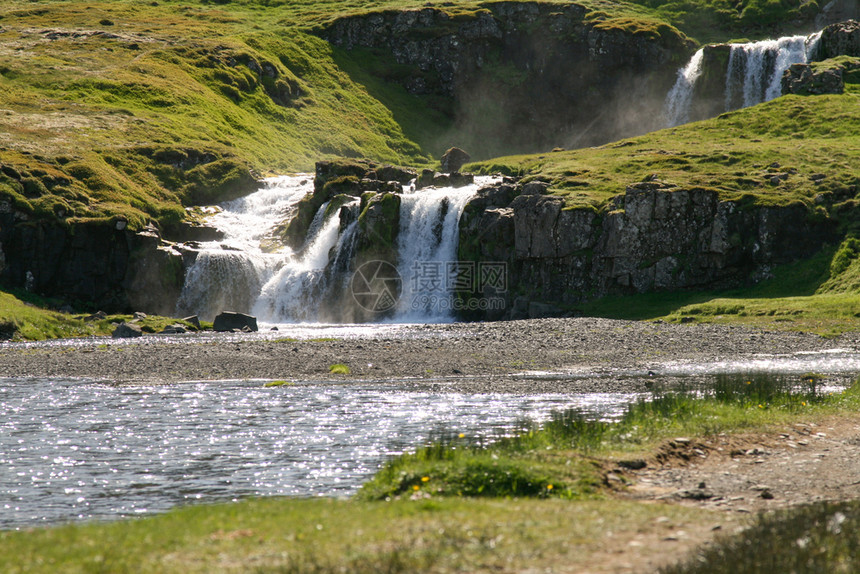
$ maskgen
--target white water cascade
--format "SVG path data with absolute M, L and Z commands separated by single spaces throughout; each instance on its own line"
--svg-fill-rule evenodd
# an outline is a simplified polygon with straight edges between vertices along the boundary
M 395 317 L 398 321 L 411 322 L 444 321 L 453 318 L 453 288 L 458 271 L 457 252 L 459 237 L 459 220 L 466 204 L 478 189 L 480 182 L 460 188 L 423 189 L 402 195 L 401 210 L 401 228 L 398 240 L 399 262 L 398 271 L 403 281 L 403 286 Z
M 678 70 L 678 76 L 675 84 L 667 96 L 665 107 L 665 113 L 669 121 L 670 127 L 689 122 L 689 113 L 692 101 L 694 86 L 702 71 L 702 63 L 704 55 L 704 48 L 697 51 L 686 66 Z
M 194 314 L 211 321 L 218 312 L 226 310 L 250 312 L 263 286 L 290 255 L 280 250 L 273 251 L 264 247 L 275 226 L 286 217 L 291 207 L 312 189 L 312 176 L 268 178 L 260 190 L 250 195 L 221 205 L 208 220 L 208 224 L 224 232 L 224 240 L 202 243 L 195 261 L 187 270 L 183 290 L 176 305 L 178 316 Z
M 726 111 L 754 105 L 777 98 L 781 95 L 781 79 L 784 72 L 793 64 L 807 62 L 820 37 L 820 32 L 809 36 L 794 36 L 752 43 L 733 44 L 729 59 L 726 83 Z
M 274 229 L 288 219 L 297 201 L 314 190 L 310 176 L 270 178 L 261 190 L 242 199 L 224 204 L 207 222 L 225 233 L 224 240 L 201 244 L 195 261 L 187 270 L 184 288 L 177 306 L 179 315 L 196 314 L 209 321 L 221 311 L 230 310 L 254 314 L 263 323 L 273 324 L 338 320 L 336 312 L 326 308 L 337 300 L 337 293 L 348 292 L 352 259 L 358 232 L 357 216 L 358 198 L 342 207 L 354 214 L 352 220 L 342 220 L 339 210 L 329 210 L 327 203 L 319 209 L 311 225 L 303 249 L 294 252 L 273 239 Z M 467 202 L 489 178 L 478 178 L 476 183 L 460 188 L 430 188 L 406 191 L 401 195 L 400 224 L 397 248 L 402 290 L 393 315 L 386 316 L 386 320 L 400 322 L 438 322 L 452 319 L 452 287 L 455 279 L 460 216 Z
M 781 79 L 783 74 L 792 64 L 809 62 L 821 36 L 819 32 L 808 36 L 793 36 L 755 42 L 731 44 L 725 83 L 725 111 L 751 106 L 777 98 L 781 95 Z M 696 52 L 686 66 L 678 71 L 678 78 L 667 96 L 664 113 L 670 127 L 690 122 L 690 113 L 693 102 L 695 86 L 703 71 L 704 48 Z

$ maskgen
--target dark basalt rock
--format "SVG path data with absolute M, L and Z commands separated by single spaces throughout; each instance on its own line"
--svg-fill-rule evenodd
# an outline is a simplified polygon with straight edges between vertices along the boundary
M 478 155 L 497 156 L 523 151 L 592 145 L 660 127 L 662 120 L 650 111 L 651 102 L 662 100 L 674 81 L 677 69 L 692 54 L 693 44 L 675 29 L 665 25 L 654 29 L 628 29 L 600 19 L 586 20 L 586 7 L 573 3 L 501 2 L 484 4 L 472 14 L 452 16 L 442 7 L 426 7 L 415 10 L 388 10 L 338 18 L 317 32 L 332 44 L 347 50 L 359 48 L 399 65 L 386 79 L 396 81 L 412 94 L 440 97 L 451 103 L 455 123 L 462 128 L 464 141 L 454 142 Z
M 841 55 L 848 56 L 860 56 L 860 22 L 853 19 L 831 25 L 823 29 L 814 60 L 824 60 L 836 57 Z
M 601 211 L 590 208 L 565 209 L 564 200 L 551 195 L 521 194 L 507 201 L 516 188 L 508 184 L 482 189 L 466 206 L 460 221 L 459 260 L 498 263 L 505 267 L 507 289 L 503 291 L 483 285 L 464 299 L 502 297 L 506 301 L 504 313 L 497 309 L 463 315 L 469 319 L 523 318 L 567 313 L 575 305 L 604 296 L 721 286 L 736 286 L 766 278 L 772 266 L 810 256 L 837 236 L 833 220 L 814 217 L 806 206 L 749 206 L 737 201 L 720 201 L 714 191 L 694 188 L 684 189 L 658 180 L 632 184 Z M 531 303 L 547 304 L 551 307 L 535 306 Z
M 847 61 L 829 68 L 817 70 L 809 64 L 793 64 L 784 74 L 781 81 L 782 94 L 814 95 L 831 94 L 844 94 L 844 75 L 860 68 L 860 58 L 856 61 Z
M 217 332 L 227 332 L 248 330 L 254 332 L 258 331 L 258 327 L 256 318 L 252 316 L 240 313 L 232 312 L 223 312 L 215 318 L 213 325 L 213 330 Z
M 122 323 L 112 332 L 112 338 L 135 338 L 143 336 L 143 332 L 140 326 L 133 323 Z
M 458 172 L 464 164 L 471 160 L 471 157 L 468 153 L 461 149 L 456 147 L 452 147 L 445 152 L 441 158 L 441 167 L 443 172 L 451 174 Z

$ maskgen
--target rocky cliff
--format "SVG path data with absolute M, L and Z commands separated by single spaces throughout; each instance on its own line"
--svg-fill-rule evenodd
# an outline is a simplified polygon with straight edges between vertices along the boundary
M 562 198 L 542 194 L 544 187 L 538 184 L 522 185 L 510 182 L 484 189 L 467 206 L 461 219 L 459 257 L 462 261 L 494 261 L 506 264 L 508 291 L 501 293 L 491 290 L 471 295 L 476 298 L 505 297 L 505 310 L 474 313 L 472 319 L 526 318 L 575 312 L 576 304 L 606 296 L 660 291 L 737 286 L 767 277 L 771 266 L 810 256 L 836 236 L 832 220 L 816 217 L 815 212 L 801 203 L 778 207 L 753 206 L 741 201 L 721 201 L 713 190 L 682 188 L 654 180 L 632 184 L 601 211 L 589 208 L 565 209 Z M 477 310 L 481 305 L 463 305 Z
M 149 228 L 137 233 L 128 229 L 123 221 L 79 223 L 72 227 L 45 220 L 30 220 L 28 216 L 5 203 L 0 203 L 0 280 L 3 284 L 75 305 L 79 308 L 103 309 L 109 312 L 123 312 L 133 309 L 144 309 L 152 313 L 172 315 L 183 283 L 183 263 L 181 254 L 162 241 L 156 229 Z
M 532 2 L 485 2 L 472 12 L 453 14 L 437 8 L 402 11 L 387 11 L 340 18 L 318 32 L 323 38 L 346 51 L 359 50 L 388 65 L 387 79 L 402 84 L 410 93 L 438 98 L 453 116 L 461 141 L 450 141 L 484 157 L 520 151 L 531 151 L 559 146 L 576 147 L 600 143 L 663 126 L 653 113 L 671 86 L 677 69 L 692 52 L 692 44 L 672 26 L 616 18 L 611 19 L 575 3 L 561 5 Z

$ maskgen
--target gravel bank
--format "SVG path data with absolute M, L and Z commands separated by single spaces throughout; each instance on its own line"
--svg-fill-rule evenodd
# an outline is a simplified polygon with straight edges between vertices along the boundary
M 854 351 L 860 350 L 860 333 L 851 333 L 834 340 L 801 333 L 759 331 L 740 327 L 697 324 L 686 325 L 585 318 L 569 318 L 469 324 L 418 325 L 364 336 L 329 339 L 302 339 L 292 337 L 289 329 L 282 329 L 275 339 L 262 340 L 260 335 L 243 337 L 153 336 L 118 344 L 100 339 L 46 344 L 10 344 L 0 347 L 0 372 L 3 376 L 78 377 L 121 383 L 167 383 L 191 380 L 246 379 L 283 379 L 292 381 L 349 380 L 388 381 L 412 385 L 448 385 L 454 390 L 477 392 L 629 391 L 642 389 L 649 370 L 661 375 L 673 363 L 711 364 L 719 361 L 752 359 L 760 355 L 775 355 L 838 348 Z M 339 362 L 350 366 L 351 375 L 331 375 L 328 366 Z M 556 373 L 560 376 L 536 374 L 540 372 Z

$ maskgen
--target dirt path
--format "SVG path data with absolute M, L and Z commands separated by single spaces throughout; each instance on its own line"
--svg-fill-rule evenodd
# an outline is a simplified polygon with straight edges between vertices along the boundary
M 682 439 L 665 443 L 658 457 L 666 457 L 663 466 L 651 465 L 641 470 L 627 472 L 636 483 L 628 490 L 628 496 L 642 500 L 661 500 L 730 512 L 748 513 L 769 510 L 824 500 L 846 500 L 860 498 L 860 414 L 829 418 L 819 423 L 801 423 L 770 433 L 750 433 L 689 441 Z
M 695 440 L 680 437 L 665 443 L 643 469 L 620 468 L 609 475 L 632 482 L 628 487 L 619 489 L 619 497 L 652 504 L 679 505 L 705 510 L 710 518 L 681 524 L 658 520 L 651 524 L 644 524 L 636 536 L 617 541 L 612 552 L 594 559 L 592 572 L 654 572 L 659 566 L 677 562 L 701 546 L 712 543 L 717 535 L 738 533 L 760 513 L 820 501 L 840 501 L 860 498 L 860 413 L 831 417 L 817 423 L 807 422 L 768 432 L 745 433 Z

